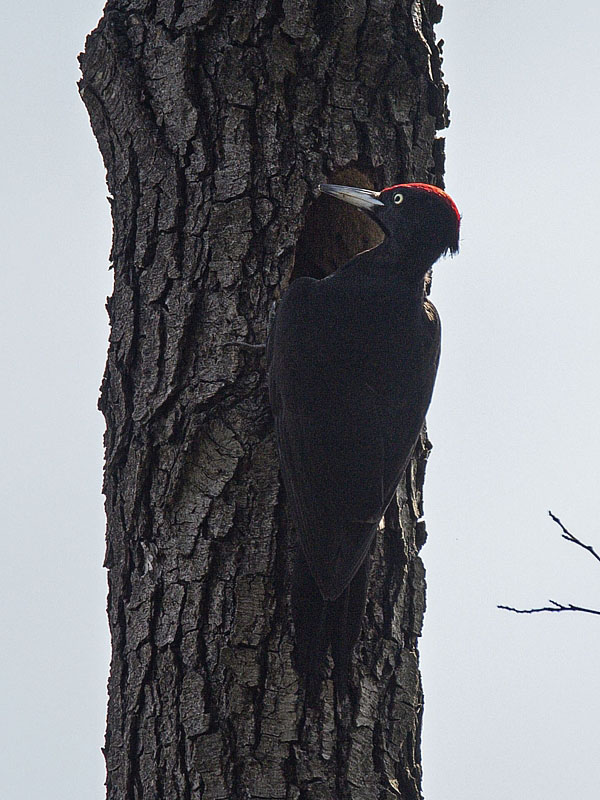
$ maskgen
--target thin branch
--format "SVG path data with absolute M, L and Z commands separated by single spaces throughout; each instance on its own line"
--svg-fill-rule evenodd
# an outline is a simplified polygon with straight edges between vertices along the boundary
M 497 608 L 514 612 L 520 614 L 530 614 L 544 612 L 556 612 L 573 611 L 587 613 L 596 615 L 600 615 L 600 610 L 582 607 L 571 604 L 566 605 L 550 599 L 550 606 L 526 609 L 520 609 L 504 605 L 498 605 Z M 600 562 L 600 556 L 591 545 L 586 544 L 572 534 L 563 524 L 559 518 L 554 515 L 551 511 L 548 511 L 549 515 L 556 524 L 558 524 L 562 531 L 562 538 L 576 544 L 590 553 L 594 558 Z
M 571 604 L 565 605 L 557 602 L 550 599 L 549 602 L 553 605 L 546 607 L 527 609 L 520 609 L 504 605 L 498 605 L 497 608 L 506 610 L 521 614 L 530 614 L 542 612 L 553 612 L 574 611 L 588 613 L 596 615 L 600 615 L 600 610 L 581 607 Z
M 226 341 L 222 343 L 222 347 L 237 347 L 244 350 L 258 352 L 262 352 L 266 350 L 266 343 L 251 344 L 241 340 L 234 340 L 232 341 Z
M 549 515 L 555 523 L 557 523 L 563 531 L 562 538 L 574 543 L 586 550 L 595 558 L 600 562 L 600 556 L 591 545 L 588 545 L 584 543 L 568 531 L 559 518 L 554 515 L 551 511 L 548 511 Z

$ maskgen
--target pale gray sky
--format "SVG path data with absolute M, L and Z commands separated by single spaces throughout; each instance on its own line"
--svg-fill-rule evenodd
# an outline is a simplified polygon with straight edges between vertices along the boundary
M 600 791 L 600 761 L 598 753 L 600 617 L 567 615 L 520 617 L 495 609 L 497 602 L 530 607 L 554 599 L 600 607 L 600 566 L 587 553 L 562 540 L 546 512 L 550 507 L 575 534 L 600 546 L 598 518 L 600 430 L 599 422 L 600 270 L 598 251 L 600 162 L 597 151 L 600 5 L 592 0 L 574 5 L 557 0 L 514 2 L 448 1 L 439 33 L 443 38 L 452 122 L 447 134 L 447 186 L 463 214 L 462 254 L 440 263 L 435 270 L 433 297 L 443 319 L 443 355 L 429 420 L 434 446 L 426 483 L 425 507 L 430 539 L 422 552 L 428 571 L 428 610 L 421 652 L 426 698 L 424 742 L 424 784 L 428 800 L 597 799 Z
M 424 742 L 425 791 L 428 800 L 565 800 L 597 800 L 600 775 L 597 740 L 600 620 L 576 615 L 520 617 L 496 610 L 496 603 L 534 605 L 552 598 L 600 607 L 600 570 L 588 555 L 563 541 L 546 515 L 549 507 L 578 535 L 600 547 L 597 508 L 600 447 L 598 353 L 600 345 L 600 268 L 597 245 L 600 164 L 597 153 L 600 6 L 593 0 L 570 6 L 558 0 L 519 3 L 448 0 L 439 33 L 445 40 L 445 72 L 451 88 L 452 125 L 447 133 L 447 187 L 464 215 L 461 256 L 441 262 L 435 270 L 433 296 L 444 323 L 443 357 L 428 424 L 434 444 L 426 486 L 428 609 L 421 650 L 426 699 Z M 107 329 L 104 300 L 111 290 L 109 212 L 101 160 L 76 89 L 76 56 L 101 14 L 103 3 L 86 0 L 13 4 L 0 30 L 1 94 L 3 280 L 1 434 L 2 547 L 0 697 L 0 796 L 14 800 L 101 800 L 104 796 L 103 742 L 108 655 L 103 558 L 104 519 L 100 492 L 103 422 L 95 408 L 105 357 Z

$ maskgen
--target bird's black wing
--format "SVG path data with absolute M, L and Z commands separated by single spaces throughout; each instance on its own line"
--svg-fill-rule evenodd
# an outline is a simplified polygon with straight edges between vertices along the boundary
M 322 294 L 312 279 L 300 279 L 294 283 L 280 305 L 270 344 L 270 393 L 276 428 L 283 477 L 293 518 L 299 530 L 301 544 L 306 560 L 323 596 L 335 600 L 349 584 L 367 555 L 379 522 L 393 494 L 418 436 L 431 393 L 431 386 L 411 386 L 407 395 L 390 397 L 375 381 L 371 384 L 356 377 L 363 374 L 352 361 L 352 347 L 340 339 L 341 334 L 323 306 Z M 401 387 L 403 381 L 400 374 L 396 379 Z M 431 352 L 423 355 L 431 361 Z
M 293 517 L 299 529 L 301 544 L 311 571 L 324 597 L 333 600 L 341 594 L 365 558 L 382 513 L 383 499 L 382 471 L 384 458 L 381 437 L 374 437 L 369 441 L 350 441 L 331 416 L 315 420 L 285 409 L 276 422 L 282 470 Z M 357 460 L 349 466 L 349 453 Z
M 389 504 L 407 466 L 413 450 L 423 426 L 432 395 L 440 357 L 441 335 L 440 319 L 434 306 L 427 300 L 424 305 L 419 334 L 416 338 L 419 350 L 411 367 L 406 375 L 400 376 L 401 388 L 397 393 L 396 402 L 387 406 L 389 410 L 385 451 L 384 477 L 385 491 L 385 509 Z

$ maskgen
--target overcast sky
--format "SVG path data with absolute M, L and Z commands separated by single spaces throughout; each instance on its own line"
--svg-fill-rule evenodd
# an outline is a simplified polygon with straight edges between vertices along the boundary
M 600 775 L 598 752 L 600 619 L 572 614 L 520 617 L 496 609 L 497 603 L 531 606 L 553 599 L 600 607 L 600 566 L 587 553 L 564 541 L 546 513 L 550 507 L 576 535 L 600 547 L 597 513 L 600 447 L 598 353 L 600 342 L 600 266 L 597 253 L 600 164 L 597 152 L 600 5 L 594 0 L 572 5 L 556 0 L 519 3 L 449 0 L 438 33 L 443 37 L 452 124 L 447 134 L 447 187 L 463 214 L 462 254 L 435 267 L 433 298 L 443 319 L 443 356 L 428 424 L 434 447 L 428 470 L 425 501 L 429 539 L 422 553 L 428 570 L 428 610 L 421 650 L 426 699 L 424 766 L 426 800 L 504 800 L 508 798 L 597 800 Z M 2 656 L 0 660 L 0 796 L 14 800 L 101 800 L 104 796 L 103 742 L 108 651 L 103 560 L 104 518 L 100 491 L 103 421 L 95 408 L 105 359 L 107 328 L 104 300 L 111 291 L 109 214 L 102 163 L 75 85 L 78 75 L 76 56 L 102 12 L 102 1 L 85 0 L 13 4 L 0 30 L 1 91 L 3 299 L 0 491 L 2 495 Z

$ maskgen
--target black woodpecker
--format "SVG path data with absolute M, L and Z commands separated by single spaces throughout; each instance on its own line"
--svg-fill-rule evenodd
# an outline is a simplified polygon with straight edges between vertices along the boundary
M 393 186 L 379 192 L 323 183 L 320 191 L 363 209 L 381 228 L 386 236 L 381 244 L 356 256 L 334 274 L 321 280 L 303 277 L 293 282 L 279 305 L 267 347 L 270 401 L 274 415 L 281 467 L 290 512 L 300 539 L 292 585 L 292 608 L 296 638 L 295 661 L 311 697 L 318 693 L 330 644 L 334 663 L 334 681 L 339 696 L 345 695 L 353 648 L 358 638 L 365 607 L 371 547 L 376 530 L 406 468 L 419 435 L 432 394 L 440 352 L 440 322 L 436 309 L 424 295 L 424 278 L 441 254 L 458 252 L 460 217 L 456 205 L 445 192 L 429 184 L 412 183 Z

